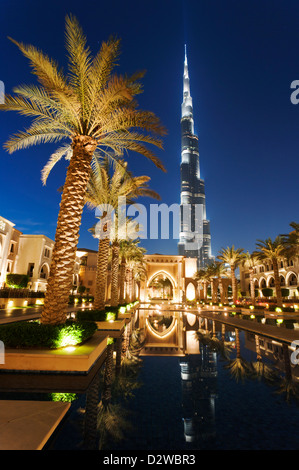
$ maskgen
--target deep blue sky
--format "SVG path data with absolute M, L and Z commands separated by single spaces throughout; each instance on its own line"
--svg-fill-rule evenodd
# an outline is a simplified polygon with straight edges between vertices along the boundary
M 147 69 L 144 85 L 144 93 L 139 98 L 140 107 L 154 111 L 169 131 L 164 141 L 164 151 L 157 152 L 167 169 L 166 175 L 141 156 L 133 155 L 129 157 L 129 167 L 135 175 L 148 174 L 151 178 L 151 187 L 160 193 L 163 202 L 170 205 L 179 202 L 180 182 L 180 117 L 184 48 L 187 44 L 196 133 L 199 137 L 201 174 L 206 184 L 207 216 L 211 221 L 212 251 L 215 256 L 221 247 L 233 245 L 250 250 L 255 248 L 256 239 L 263 239 L 287 232 L 291 221 L 298 221 L 299 129 L 299 106 L 291 104 L 291 81 L 299 79 L 299 1 L 273 0 L 169 0 L 131 1 L 53 0 L 49 2 L 34 0 L 2 0 L 0 20 L 0 78 L 5 84 L 8 94 L 16 84 L 35 82 L 27 61 L 7 36 L 36 45 L 64 66 L 64 23 L 66 14 L 71 13 L 77 16 L 87 36 L 91 49 L 96 52 L 102 41 L 114 33 L 122 39 L 122 49 L 119 70 L 129 74 L 141 69 Z M 24 118 L 12 113 L 0 114 L 0 185 L 1 197 L 0 214 L 15 223 L 17 228 L 26 233 L 42 233 L 54 239 L 60 196 L 56 189 L 65 181 L 66 162 L 58 164 L 51 173 L 46 187 L 41 185 L 40 172 L 55 147 L 51 145 L 38 146 L 9 155 L 1 148 L 7 137 L 27 124 Z M 79 246 L 97 249 L 97 244 L 88 231 L 95 221 L 94 212 L 84 209 Z M 143 240 L 142 245 L 151 253 L 177 254 L 177 240 Z

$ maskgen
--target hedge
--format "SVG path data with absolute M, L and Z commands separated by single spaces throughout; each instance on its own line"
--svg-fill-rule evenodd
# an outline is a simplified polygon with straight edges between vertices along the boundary
M 77 345 L 87 340 L 94 334 L 97 329 L 96 323 L 90 322 L 78 322 L 67 320 L 64 324 L 58 325 L 54 325 L 42 324 L 38 321 L 24 322 L 16 322 L 4 325 L 0 325 L 0 339 L 6 348 L 37 348 L 39 347 L 51 349 L 55 349 L 70 345 Z
M 28 284 L 29 280 L 29 276 L 25 274 L 20 274 L 10 273 L 6 275 L 6 283 L 9 287 L 16 288 L 26 288 Z
M 76 319 L 79 321 L 83 322 L 87 322 L 94 321 L 92 322 L 101 321 L 106 321 L 109 319 L 115 319 L 117 315 L 115 312 L 109 311 L 107 309 L 103 310 L 99 310 L 93 309 L 95 310 L 90 310 L 80 311 L 76 312 Z

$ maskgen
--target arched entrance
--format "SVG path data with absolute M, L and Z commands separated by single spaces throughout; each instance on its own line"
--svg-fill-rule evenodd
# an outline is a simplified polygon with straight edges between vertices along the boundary
M 196 258 L 186 258 L 183 256 L 154 254 L 152 255 L 145 255 L 144 259 L 146 267 L 146 277 L 140 283 L 140 295 L 139 297 L 141 302 L 163 302 L 180 303 L 185 301 L 186 297 L 186 287 L 190 279 L 196 286 L 195 290 L 198 298 L 197 286 L 194 277 L 197 269 Z
M 149 300 L 173 300 L 174 283 L 170 276 L 166 273 L 162 271 L 154 275 L 148 284 L 148 296 Z

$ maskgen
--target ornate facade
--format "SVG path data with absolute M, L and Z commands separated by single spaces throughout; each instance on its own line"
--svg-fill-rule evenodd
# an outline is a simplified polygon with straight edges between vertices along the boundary
M 299 294 L 298 290 L 299 286 L 299 258 L 289 260 L 281 258 L 279 265 L 280 284 L 282 288 L 287 290 L 283 292 L 288 295 L 283 297 L 287 297 L 290 299 L 298 298 Z M 268 288 L 273 290 L 273 295 L 275 296 L 274 274 L 273 267 L 270 262 L 265 262 L 258 265 L 254 268 L 254 275 L 253 277 L 255 288 L 258 292 L 258 297 L 263 297 L 263 289 Z M 250 275 L 249 270 L 241 266 L 239 267 L 240 273 L 240 285 L 241 291 L 246 293 L 248 297 L 250 294 Z

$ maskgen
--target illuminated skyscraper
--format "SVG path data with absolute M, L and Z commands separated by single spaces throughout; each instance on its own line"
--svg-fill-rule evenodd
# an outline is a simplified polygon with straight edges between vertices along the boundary
M 185 45 L 184 73 L 183 78 L 183 101 L 181 109 L 181 163 L 180 167 L 181 175 L 181 194 L 180 207 L 181 211 L 180 230 L 180 235 L 178 247 L 179 254 L 188 257 L 197 258 L 198 262 L 198 268 L 204 267 L 212 260 L 211 251 L 211 245 L 210 224 L 206 217 L 206 209 L 204 180 L 200 178 L 199 151 L 198 138 L 194 133 L 193 106 L 190 91 L 190 85 L 186 49 Z

